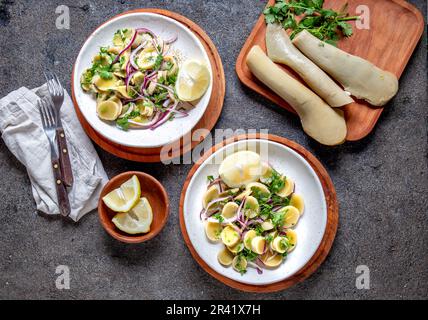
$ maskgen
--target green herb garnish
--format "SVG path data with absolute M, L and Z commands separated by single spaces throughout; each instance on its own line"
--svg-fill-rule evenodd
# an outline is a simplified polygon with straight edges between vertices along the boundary
M 254 251 L 249 250 L 246 248 L 244 248 L 240 253 L 240 255 L 244 257 L 247 261 L 253 261 L 257 259 L 258 255 L 259 254 L 252 252 Z
M 222 215 L 220 214 L 222 213 L 216 213 L 218 214 L 214 214 L 213 217 L 214 218 L 218 220 L 220 222 L 218 223 L 223 223 L 224 221 L 224 219 Z
M 282 189 L 284 188 L 285 182 L 284 183 L 285 177 L 281 176 L 276 170 L 272 169 L 272 174 L 269 180 L 268 189 L 269 187 L 270 192 L 274 194 L 278 192 Z
M 245 274 L 247 272 L 246 267 L 245 269 L 242 265 L 242 260 L 245 260 L 245 257 L 243 255 L 239 255 L 236 263 L 235 266 L 238 272 L 240 272 L 241 275 Z
M 285 214 L 287 212 L 283 211 L 278 211 L 280 212 L 272 212 L 271 214 L 271 218 L 272 222 L 277 228 L 281 228 L 284 224 Z
M 156 70 L 160 69 L 161 65 L 161 64 L 163 61 L 163 57 L 160 53 L 156 58 L 155 63 L 153 69 Z
M 329 9 L 323 9 L 324 0 L 276 0 L 275 4 L 266 8 L 264 12 L 266 23 L 279 23 L 287 30 L 292 30 L 290 37 L 292 39 L 301 31 L 306 30 L 321 40 L 336 46 L 340 33 L 346 37 L 350 37 L 353 33 L 352 26 L 346 21 L 359 20 L 359 16 L 348 16 L 346 3 L 339 12 Z M 300 22 L 297 18 L 301 18 Z
M 140 111 L 137 109 L 135 110 L 134 110 L 127 115 L 122 118 L 118 118 L 120 119 L 116 120 L 116 123 L 122 130 L 126 130 L 125 131 L 129 129 L 129 124 L 128 120 L 131 119 L 132 119 L 140 115 Z

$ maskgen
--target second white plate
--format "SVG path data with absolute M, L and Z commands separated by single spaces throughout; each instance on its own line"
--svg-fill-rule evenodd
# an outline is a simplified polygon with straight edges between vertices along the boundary
M 303 157 L 291 149 L 278 143 L 265 140 L 252 139 L 239 141 L 225 146 L 209 157 L 198 169 L 193 176 L 186 191 L 183 210 L 185 226 L 190 240 L 198 255 L 215 271 L 231 279 L 242 283 L 254 285 L 266 285 L 278 282 L 286 279 L 297 273 L 311 258 L 315 253 L 321 242 L 326 229 L 327 219 L 327 209 L 325 197 L 320 180 L 315 172 Z M 218 176 L 218 169 L 221 162 L 224 157 L 234 152 L 247 149 L 261 153 L 263 161 L 268 161 L 276 170 L 294 179 L 296 186 L 296 192 L 304 196 L 305 210 L 295 229 L 298 237 L 298 243 L 295 249 L 277 269 L 269 270 L 264 269 L 263 274 L 259 275 L 256 270 L 251 268 L 243 276 L 230 267 L 226 268 L 218 263 L 217 254 L 224 246 L 220 243 L 211 243 L 206 237 L 203 224 L 199 217 L 202 206 L 202 198 L 207 186 L 207 177 L 211 175 L 215 177 Z

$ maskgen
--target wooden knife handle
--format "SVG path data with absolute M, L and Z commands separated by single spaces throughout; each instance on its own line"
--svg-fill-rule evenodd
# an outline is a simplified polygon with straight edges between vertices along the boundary
M 73 177 L 69 155 L 69 151 L 67 145 L 66 137 L 63 129 L 59 127 L 56 131 L 57 140 L 60 165 L 62 176 L 62 180 L 65 184 L 67 186 L 71 187 L 73 184 Z
M 55 182 L 56 189 L 58 198 L 58 204 L 60 212 L 62 216 L 68 216 L 70 213 L 70 205 L 68 197 L 67 189 L 63 181 L 62 180 L 61 167 L 59 161 L 60 160 L 52 160 L 52 164 Z

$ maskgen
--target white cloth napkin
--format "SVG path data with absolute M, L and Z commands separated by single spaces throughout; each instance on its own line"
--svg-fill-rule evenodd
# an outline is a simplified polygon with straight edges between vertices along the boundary
M 46 214 L 53 215 L 59 214 L 58 203 L 50 156 L 49 142 L 42 128 L 40 116 L 36 103 L 41 97 L 48 96 L 46 84 L 38 88 L 31 90 L 24 87 L 12 92 L 0 100 L 0 128 L 4 142 L 9 149 L 26 168 L 32 185 L 32 191 L 38 210 Z M 77 222 L 84 215 L 97 207 L 98 198 L 103 187 L 108 180 L 101 162 L 92 144 L 80 124 L 75 113 L 72 102 L 66 91 L 64 103 L 61 109 L 61 117 L 67 140 L 74 181 L 73 187 L 69 191 L 69 197 L 71 210 L 70 218 Z

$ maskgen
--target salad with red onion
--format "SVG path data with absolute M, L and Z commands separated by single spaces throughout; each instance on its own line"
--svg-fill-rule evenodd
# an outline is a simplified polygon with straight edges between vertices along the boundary
M 212 242 L 222 242 L 224 246 L 217 256 L 219 263 L 225 267 L 232 266 L 234 270 L 242 274 L 246 273 L 249 266 L 255 268 L 259 274 L 263 274 L 263 269 L 275 268 L 280 266 L 290 252 L 297 246 L 297 235 L 294 229 L 304 209 L 303 197 L 295 192 L 295 185 L 292 179 L 281 174 L 268 164 L 257 161 L 250 163 L 246 154 L 241 162 L 238 156 L 225 165 L 227 157 L 220 166 L 219 177 L 209 176 L 207 188 L 203 197 L 203 208 L 199 215 L 204 224 L 206 236 Z M 259 166 L 258 170 L 259 174 L 254 174 L 254 166 Z M 245 177 L 243 185 L 238 185 L 241 177 Z M 227 185 L 233 181 L 234 186 Z M 246 174 L 253 170 L 251 175 Z
M 179 61 L 171 47 L 178 37 L 163 39 L 145 27 L 136 29 L 120 29 L 114 34 L 111 46 L 101 47 L 99 53 L 93 58 L 91 68 L 86 69 L 81 77 L 81 86 L 84 91 L 95 95 L 97 103 L 97 114 L 102 120 L 115 122 L 118 127 L 124 130 L 131 128 L 154 129 L 177 117 L 184 117 L 188 115 L 186 110 L 190 109 L 190 103 L 180 101 L 175 91 L 175 86 L 179 69 Z

